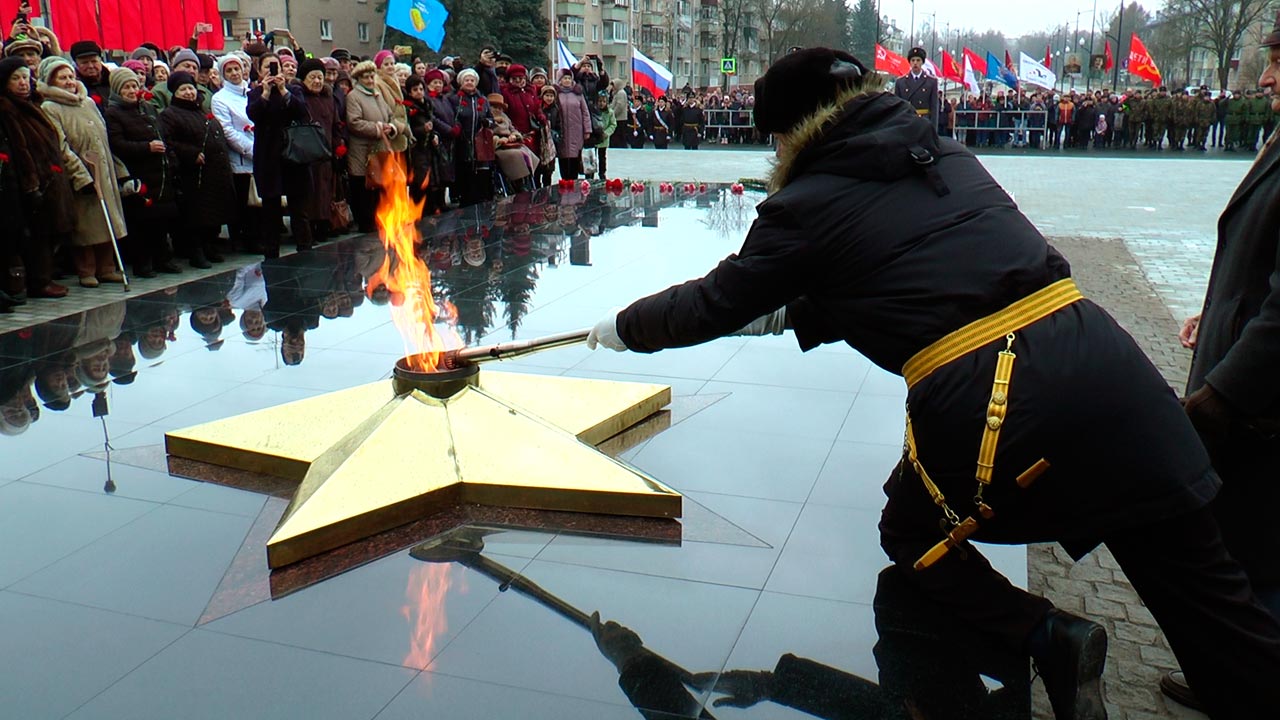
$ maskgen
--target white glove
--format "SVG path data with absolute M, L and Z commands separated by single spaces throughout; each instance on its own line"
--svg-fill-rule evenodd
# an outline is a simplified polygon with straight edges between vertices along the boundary
M 586 342 L 589 349 L 595 350 L 598 345 L 620 352 L 629 350 L 619 336 L 617 329 L 617 317 L 622 308 L 614 308 L 591 329 Z
M 122 182 L 120 185 L 120 192 L 121 196 L 126 197 L 134 195 L 140 192 L 141 188 L 141 182 L 136 179 L 133 179 Z
M 744 327 L 728 335 L 732 336 L 748 336 L 781 335 L 785 331 L 786 311 L 785 306 L 769 314 L 759 317 Z

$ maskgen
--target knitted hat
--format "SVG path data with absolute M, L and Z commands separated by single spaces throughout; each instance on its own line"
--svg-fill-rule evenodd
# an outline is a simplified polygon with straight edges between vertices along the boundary
M 89 40 L 83 40 L 72 44 L 69 53 L 70 56 L 73 60 L 81 57 L 95 55 L 101 57 L 102 53 L 102 49 L 95 41 Z
M 274 48 L 275 53 L 281 58 L 288 57 L 296 62 L 297 59 L 292 49 L 287 46 L 279 46 Z
M 130 55 L 130 59 L 139 60 L 143 59 L 144 57 L 148 57 L 154 62 L 157 58 L 157 52 L 147 47 L 143 46 L 134 50 Z
M 336 48 L 331 52 L 330 57 L 339 61 L 352 59 L 351 53 L 347 49 L 341 48 Z
M 189 72 L 179 71 L 172 74 L 167 81 L 167 88 L 171 93 L 175 93 L 184 85 L 190 85 L 195 86 L 197 85 L 195 76 Z
M 332 57 L 324 57 L 320 59 L 326 71 L 329 70 L 340 70 L 340 64 L 338 60 Z
M 38 40 L 28 37 L 19 37 L 10 41 L 4 45 L 3 54 L 6 57 L 14 56 L 19 52 L 23 50 L 32 50 L 38 53 L 43 53 L 43 46 Z
M 820 107 L 833 101 L 842 90 L 858 85 L 869 72 L 854 56 L 843 51 L 820 47 L 803 49 L 786 55 L 770 66 L 765 75 L 756 80 L 754 88 L 756 103 L 754 116 L 756 127 L 763 133 L 788 132 Z
M 115 71 L 110 73 L 109 82 L 112 93 L 118 95 L 125 84 L 131 81 L 139 83 L 140 88 L 142 84 L 141 79 L 132 71 L 125 68 L 120 68 Z
M 19 71 L 28 68 L 22 59 L 15 57 L 8 57 L 0 61 L 0 93 L 7 93 L 7 85 L 12 75 Z
M 235 64 L 240 67 L 242 74 L 247 68 L 243 59 L 239 56 L 235 54 L 227 54 L 218 59 L 216 66 L 219 76 L 225 78 L 225 68 L 227 64 Z
M 458 74 L 457 79 L 460 84 L 468 77 L 475 79 L 478 83 L 479 75 L 473 68 L 466 68 Z
M 541 75 L 544 79 L 548 77 L 547 71 L 544 69 L 539 67 L 535 67 L 531 72 L 529 76 L 530 80 Z
M 437 68 L 432 68 L 425 73 L 424 81 L 428 84 L 434 80 L 439 80 L 448 85 L 448 79 L 445 73 L 441 70 Z
M 300 63 L 298 70 L 297 77 L 303 80 L 312 72 L 319 72 L 323 75 L 325 71 L 325 66 L 323 62 L 315 58 L 307 58 Z
M 356 81 L 362 75 L 368 72 L 377 72 L 377 66 L 371 61 L 366 60 L 358 63 L 354 66 L 351 72 L 351 78 Z
M 558 77 L 562 77 L 566 76 L 573 77 L 574 73 L 573 73 L 572 69 L 564 68 L 560 70 Z
M 60 56 L 52 56 L 42 60 L 38 69 L 39 79 L 46 84 L 50 84 L 53 77 L 61 67 L 66 67 L 74 70 L 74 66 L 66 59 Z
M 509 79 L 522 76 L 527 76 L 527 70 L 523 65 L 513 64 L 507 68 L 506 73 L 507 78 Z
M 215 66 L 215 59 L 210 54 L 200 53 L 198 56 L 200 70 L 205 71 L 212 70 Z
M 145 77 L 146 73 L 146 66 L 139 60 L 130 59 L 124 62 L 121 66 L 131 70 L 141 77 Z
M 171 61 L 172 66 L 175 67 L 183 62 L 192 62 L 199 68 L 199 59 L 196 53 L 187 48 L 184 48 L 172 56 Z
M 374 55 L 374 64 L 380 69 L 387 58 L 394 58 L 395 56 L 392 51 L 383 49 Z

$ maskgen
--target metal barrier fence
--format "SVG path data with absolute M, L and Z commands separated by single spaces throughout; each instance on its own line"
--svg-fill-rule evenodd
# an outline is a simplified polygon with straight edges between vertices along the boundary
M 953 136 L 970 146 L 980 146 L 1010 142 L 1016 147 L 1034 146 L 1042 149 L 1053 142 L 1047 135 L 1048 110 L 1009 110 L 955 109 L 955 124 L 952 130 Z

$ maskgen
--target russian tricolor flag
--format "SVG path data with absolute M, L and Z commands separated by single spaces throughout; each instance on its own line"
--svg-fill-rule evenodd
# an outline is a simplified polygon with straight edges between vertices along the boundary
M 649 58 L 637 49 L 633 49 L 632 68 L 632 84 L 639 88 L 647 88 L 655 97 L 665 95 L 672 85 L 673 75 L 667 68 Z

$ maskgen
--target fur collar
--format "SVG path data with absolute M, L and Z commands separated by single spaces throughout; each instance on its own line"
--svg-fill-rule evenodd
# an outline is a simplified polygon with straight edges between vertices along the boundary
M 37 84 L 38 93 L 43 99 L 62 105 L 74 107 L 89 101 L 87 87 L 81 82 L 77 82 L 77 89 L 74 93 L 58 87 L 47 85 L 42 81 Z
M 842 117 L 848 103 L 861 96 L 871 94 L 859 88 L 851 88 L 841 92 L 833 101 L 820 107 L 798 124 L 791 132 L 780 135 L 778 152 L 768 178 L 768 190 L 770 194 L 776 193 L 792 181 L 797 158 L 807 147 L 816 142 Z

